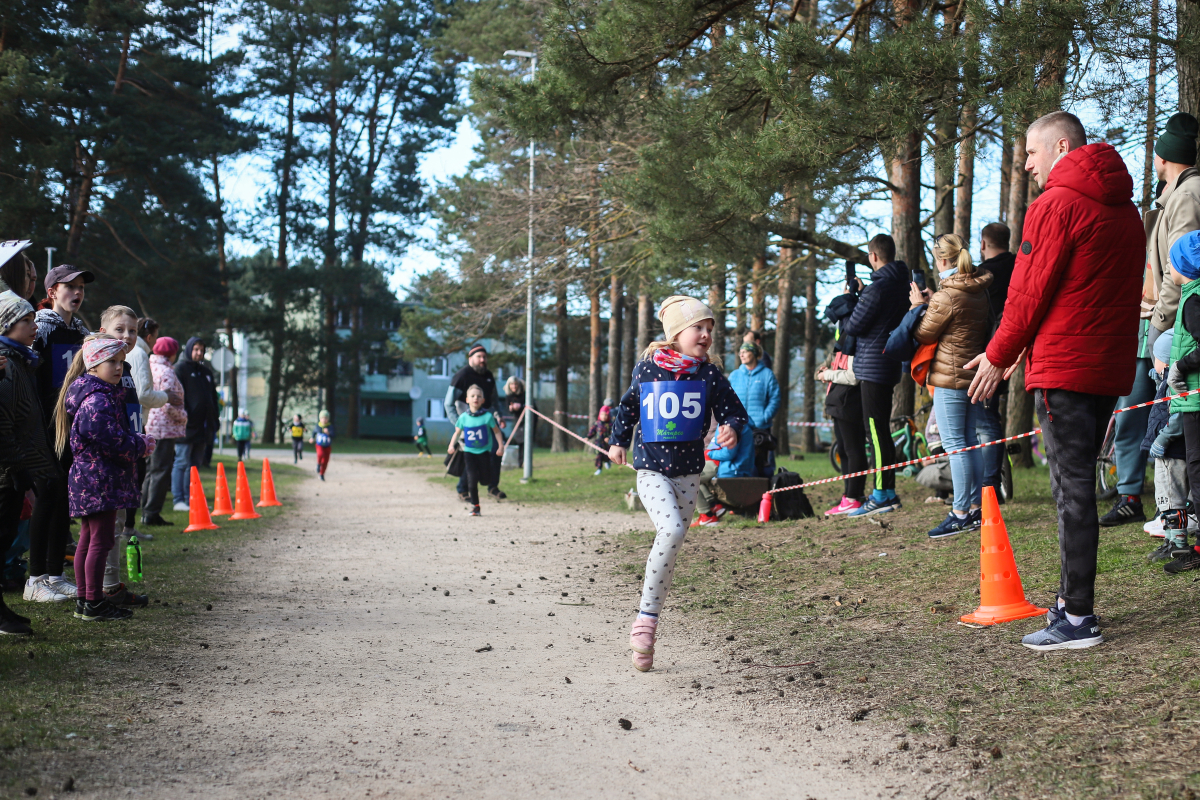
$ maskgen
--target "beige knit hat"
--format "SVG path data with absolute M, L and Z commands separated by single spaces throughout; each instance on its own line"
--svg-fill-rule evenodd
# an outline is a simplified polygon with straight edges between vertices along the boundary
M 666 341 L 673 342 L 680 333 L 687 328 L 703 320 L 714 320 L 713 311 L 706 305 L 691 297 L 677 295 L 667 298 L 662 304 L 657 315 L 663 325 Z

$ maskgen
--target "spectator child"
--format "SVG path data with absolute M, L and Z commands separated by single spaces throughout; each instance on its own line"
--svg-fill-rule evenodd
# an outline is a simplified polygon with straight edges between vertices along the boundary
M 113 548 L 117 512 L 137 504 L 135 462 L 154 450 L 154 438 L 133 431 L 125 408 L 125 389 L 121 385 L 126 343 L 104 333 L 87 337 L 66 374 L 56 410 L 55 447 L 61 454 L 69 447 L 73 456 L 68 482 L 71 515 L 81 517 L 81 529 L 75 559 L 78 588 L 75 617 L 85 621 L 119 620 L 131 617 L 133 612 L 110 603 L 101 589 L 108 552 Z
M 184 442 L 187 434 L 187 416 L 183 388 L 172 366 L 180 351 L 178 342 L 170 336 L 156 337 L 149 362 L 155 390 L 166 392 L 169 399 L 166 405 L 151 410 L 147 418 L 146 432 L 156 439 L 157 446 L 149 461 L 142 492 L 143 506 L 143 526 L 167 526 L 171 525 L 161 515 L 167 489 L 171 488 L 176 497 L 184 497 L 180 484 L 185 476 L 174 472 L 176 442 Z
M 468 498 L 472 506 L 471 516 L 480 516 L 478 487 L 481 483 L 487 485 L 491 478 L 493 451 L 503 455 L 504 445 L 499 426 L 492 412 L 483 410 L 486 395 L 479 386 L 471 386 L 466 393 L 467 410 L 459 415 L 455 423 L 455 431 L 448 447 L 448 452 L 453 453 L 460 437 L 463 443 Z
M 737 444 L 731 447 L 720 447 L 714 440 L 706 453 L 706 458 L 713 460 L 718 465 L 716 474 L 717 478 L 756 477 L 754 442 L 752 436 L 744 436 L 739 438 Z
M 664 340 L 651 342 L 633 370 L 631 384 L 618 405 L 614 421 L 609 456 L 619 467 L 627 463 L 627 453 L 632 444 L 633 464 L 637 471 L 637 491 L 656 528 L 656 537 L 648 557 L 639 611 L 633 622 L 630 639 L 634 668 L 642 672 L 652 668 L 657 621 L 672 582 L 674 563 L 684 540 L 692 517 L 704 462 L 704 440 L 713 414 L 721 426 L 715 439 L 719 447 L 734 448 L 750 426 L 745 409 L 720 369 L 719 355 L 710 353 L 714 318 L 711 310 L 700 301 L 683 295 L 666 298 L 657 314 L 665 332 Z
M 176 440 L 172 479 L 175 511 L 189 512 L 190 488 L 189 472 L 191 466 L 200 467 L 206 466 L 206 454 L 218 430 L 219 402 L 215 377 L 205 359 L 206 345 L 200 337 L 191 337 L 181 351 L 173 369 L 182 386 L 187 417 L 187 428 L 185 436 Z
M 333 434 L 330 412 L 325 410 L 319 413 L 318 423 L 314 430 L 314 434 L 310 441 L 314 444 L 317 456 L 317 473 L 321 480 L 325 481 L 325 473 L 330 459 Z
M 58 474 L 59 466 L 47 442 L 34 374 L 39 357 L 32 348 L 36 334 L 35 311 L 28 301 L 11 291 L 0 292 L 0 355 L 8 360 L 0 383 L 0 558 L 7 554 L 17 536 L 27 490 L 38 480 Z M 8 609 L 0 593 L 0 634 L 30 634 L 29 619 Z
M 290 428 L 293 446 L 294 464 L 298 464 L 298 460 L 302 460 L 303 454 L 303 441 L 305 432 L 307 428 L 302 419 L 301 415 L 297 413 L 294 416 Z
M 425 427 L 423 418 L 418 418 L 416 432 L 414 438 L 418 452 L 418 457 L 423 455 L 432 459 L 432 456 L 428 441 L 427 432 Z
M 240 409 L 237 417 L 232 423 L 232 435 L 237 447 L 237 457 L 239 461 L 243 461 L 250 456 L 251 445 L 253 434 L 253 423 L 246 409 Z
M 1164 542 L 1147 556 L 1149 562 L 1169 561 L 1163 568 L 1170 573 L 1177 573 L 1176 562 L 1181 566 L 1186 563 L 1188 517 L 1186 508 L 1188 491 L 1186 448 L 1183 440 L 1182 417 L 1180 413 L 1172 413 L 1167 402 L 1151 406 L 1143 446 L 1154 460 L 1155 496 Z M 1154 369 L 1153 379 L 1158 383 L 1156 400 L 1172 393 L 1167 378 L 1173 331 L 1167 331 L 1156 339 L 1153 349 Z M 1177 552 L 1182 558 L 1175 558 Z
M 717 475 L 719 464 L 711 457 L 711 450 L 719 447 L 715 442 L 710 442 L 704 453 L 705 464 L 699 476 L 696 507 L 697 517 L 689 527 L 718 527 L 721 517 L 728 513 L 728 509 L 722 504 L 716 501 L 715 494 L 711 487 L 713 481 Z
M 1200 297 L 1200 231 L 1193 231 L 1181 237 L 1170 249 L 1170 269 L 1175 284 L 1181 287 L 1179 304 L 1174 326 L 1167 377 L 1167 383 L 1174 394 L 1200 389 Z M 1184 437 L 1187 472 L 1192 502 L 1195 507 L 1200 485 L 1200 394 L 1170 400 L 1170 413 L 1180 415 Z M 1194 545 L 1172 551 L 1174 559 L 1163 568 L 1175 573 L 1200 568 L 1200 550 Z M 1187 527 L 1186 511 L 1178 522 Z
M 609 446 L 612 426 L 611 421 L 611 413 L 609 407 L 603 405 L 598 412 L 597 419 L 588 430 L 586 438 L 598 447 L 602 448 L 606 451 Z M 604 468 L 611 468 L 611 461 L 608 457 L 606 452 L 597 452 L 594 462 L 595 468 L 594 476 L 599 476 Z

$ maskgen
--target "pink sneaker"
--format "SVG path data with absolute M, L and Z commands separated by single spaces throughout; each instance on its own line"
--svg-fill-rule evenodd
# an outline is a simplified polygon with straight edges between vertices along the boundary
M 824 512 L 825 516 L 831 516 L 845 514 L 860 508 L 863 503 L 843 495 L 839 504 Z
M 633 652 L 633 665 L 640 671 L 647 671 L 652 667 L 653 659 L 655 636 L 657 621 L 639 614 L 634 621 L 630 637 L 630 648 Z

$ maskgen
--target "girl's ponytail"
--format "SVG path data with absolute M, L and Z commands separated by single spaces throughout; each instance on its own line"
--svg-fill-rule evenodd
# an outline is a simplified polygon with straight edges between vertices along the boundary
M 61 458 L 68 445 L 72 421 L 65 409 L 65 402 L 70 386 L 81 376 L 86 372 L 82 348 L 76 354 L 69 367 L 62 384 L 54 411 L 55 445 L 55 451 Z M 116 339 L 112 335 L 102 333 L 86 336 L 84 342 L 100 339 Z

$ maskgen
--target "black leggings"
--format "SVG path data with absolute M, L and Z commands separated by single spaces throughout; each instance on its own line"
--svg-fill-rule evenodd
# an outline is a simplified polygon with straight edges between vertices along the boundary
M 849 419 L 842 419 L 834 417 L 833 421 L 835 434 L 843 455 L 843 467 L 847 474 L 867 470 L 867 461 L 865 447 L 865 437 L 862 420 L 857 418 Z M 844 496 L 862 501 L 867 475 L 844 479 Z
M 465 463 L 465 476 L 467 480 L 467 491 L 472 505 L 479 505 L 479 493 L 478 488 L 480 484 L 487 486 L 491 480 L 491 471 L 493 455 L 489 453 L 473 453 L 464 451 Z
M 70 536 L 69 500 L 67 478 L 64 470 L 63 476 L 45 479 L 36 482 L 36 499 L 30 526 L 30 551 L 29 569 L 31 578 L 45 575 L 60 576 L 63 572 L 67 541 Z
M 871 438 L 876 469 L 896 463 L 895 448 L 890 426 L 893 392 L 893 386 L 870 382 L 863 380 L 860 384 L 863 413 L 863 422 L 864 434 Z M 895 469 L 874 473 L 874 489 L 886 491 L 895 489 Z

